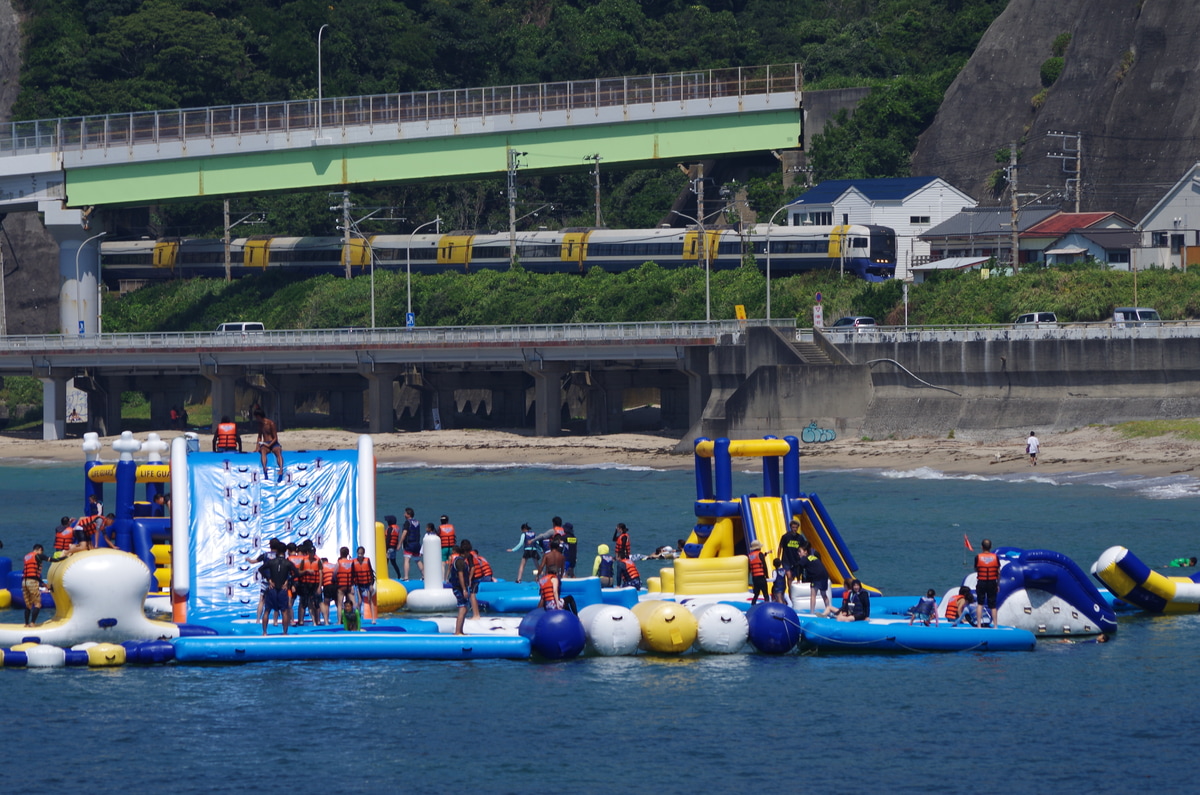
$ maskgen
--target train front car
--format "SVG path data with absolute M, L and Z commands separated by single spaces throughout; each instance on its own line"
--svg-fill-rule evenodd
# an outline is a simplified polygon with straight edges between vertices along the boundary
M 870 281 L 884 281 L 895 277 L 897 255 L 896 236 L 894 230 L 888 227 L 873 225 L 862 227 L 868 231 L 869 245 L 864 278 Z
M 769 236 L 771 272 L 775 277 L 818 270 L 838 270 L 868 281 L 883 281 L 895 275 L 895 233 L 890 228 L 879 226 L 853 225 L 821 226 L 810 225 L 790 226 L 771 226 L 768 237 L 767 225 L 759 224 L 750 231 L 749 239 L 759 267 L 765 269 L 767 262 L 767 244 Z

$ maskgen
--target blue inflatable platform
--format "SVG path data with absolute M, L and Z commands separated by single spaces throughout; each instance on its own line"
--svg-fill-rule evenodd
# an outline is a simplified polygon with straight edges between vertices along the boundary
M 965 626 L 952 627 L 946 621 L 937 627 L 915 624 L 910 626 L 906 620 L 871 619 L 870 621 L 840 622 L 834 619 L 800 615 L 802 647 L 826 651 L 855 652 L 923 652 L 946 651 L 1032 651 L 1037 643 L 1033 633 L 1024 629 L 1002 626 L 996 629 Z
M 339 660 L 418 659 L 441 660 L 497 659 L 528 659 L 531 651 L 529 639 L 517 636 L 486 636 L 424 635 L 406 633 L 390 634 L 374 632 L 248 637 L 211 636 L 179 638 L 174 641 L 176 660 L 181 663 L 233 663 L 278 660 Z

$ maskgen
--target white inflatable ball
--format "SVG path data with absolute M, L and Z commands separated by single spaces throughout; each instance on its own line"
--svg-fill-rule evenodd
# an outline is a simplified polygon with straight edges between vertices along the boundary
M 587 648 L 589 652 L 603 656 L 622 656 L 635 654 L 641 639 L 641 625 L 631 610 L 623 606 L 602 604 L 594 604 L 582 609 L 579 616 L 587 637 Z
M 748 622 L 744 613 L 733 605 L 724 603 L 711 603 L 702 606 L 696 611 L 697 627 L 696 649 L 707 653 L 732 654 L 741 651 L 747 640 L 748 634 Z
M 59 647 L 46 644 L 39 644 L 25 650 L 28 668 L 55 668 L 65 666 L 66 658 L 65 650 Z

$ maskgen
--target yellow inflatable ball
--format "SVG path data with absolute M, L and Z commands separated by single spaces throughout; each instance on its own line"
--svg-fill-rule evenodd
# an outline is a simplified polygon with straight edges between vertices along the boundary
M 670 601 L 642 601 L 633 607 L 632 611 L 637 618 L 641 627 L 642 638 L 641 647 L 646 650 L 655 652 L 677 654 L 688 650 L 696 640 L 698 624 L 692 613 L 685 607 Z
M 0 588 L 0 610 L 6 610 L 10 608 L 12 603 L 12 596 L 10 591 L 5 588 Z
M 401 582 L 389 579 L 381 579 L 376 581 L 376 593 L 378 609 L 380 613 L 394 612 L 401 609 L 407 601 L 407 590 Z
M 107 643 L 98 643 L 87 648 L 88 660 L 89 667 L 111 667 L 123 665 L 126 661 L 126 650 L 122 645 Z

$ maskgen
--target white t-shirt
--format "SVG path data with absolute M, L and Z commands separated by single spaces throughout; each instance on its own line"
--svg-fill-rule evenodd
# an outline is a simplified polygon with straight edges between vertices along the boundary
M 1030 455 L 1037 455 L 1040 445 L 1039 439 L 1035 436 L 1031 435 L 1027 441 L 1027 450 Z

